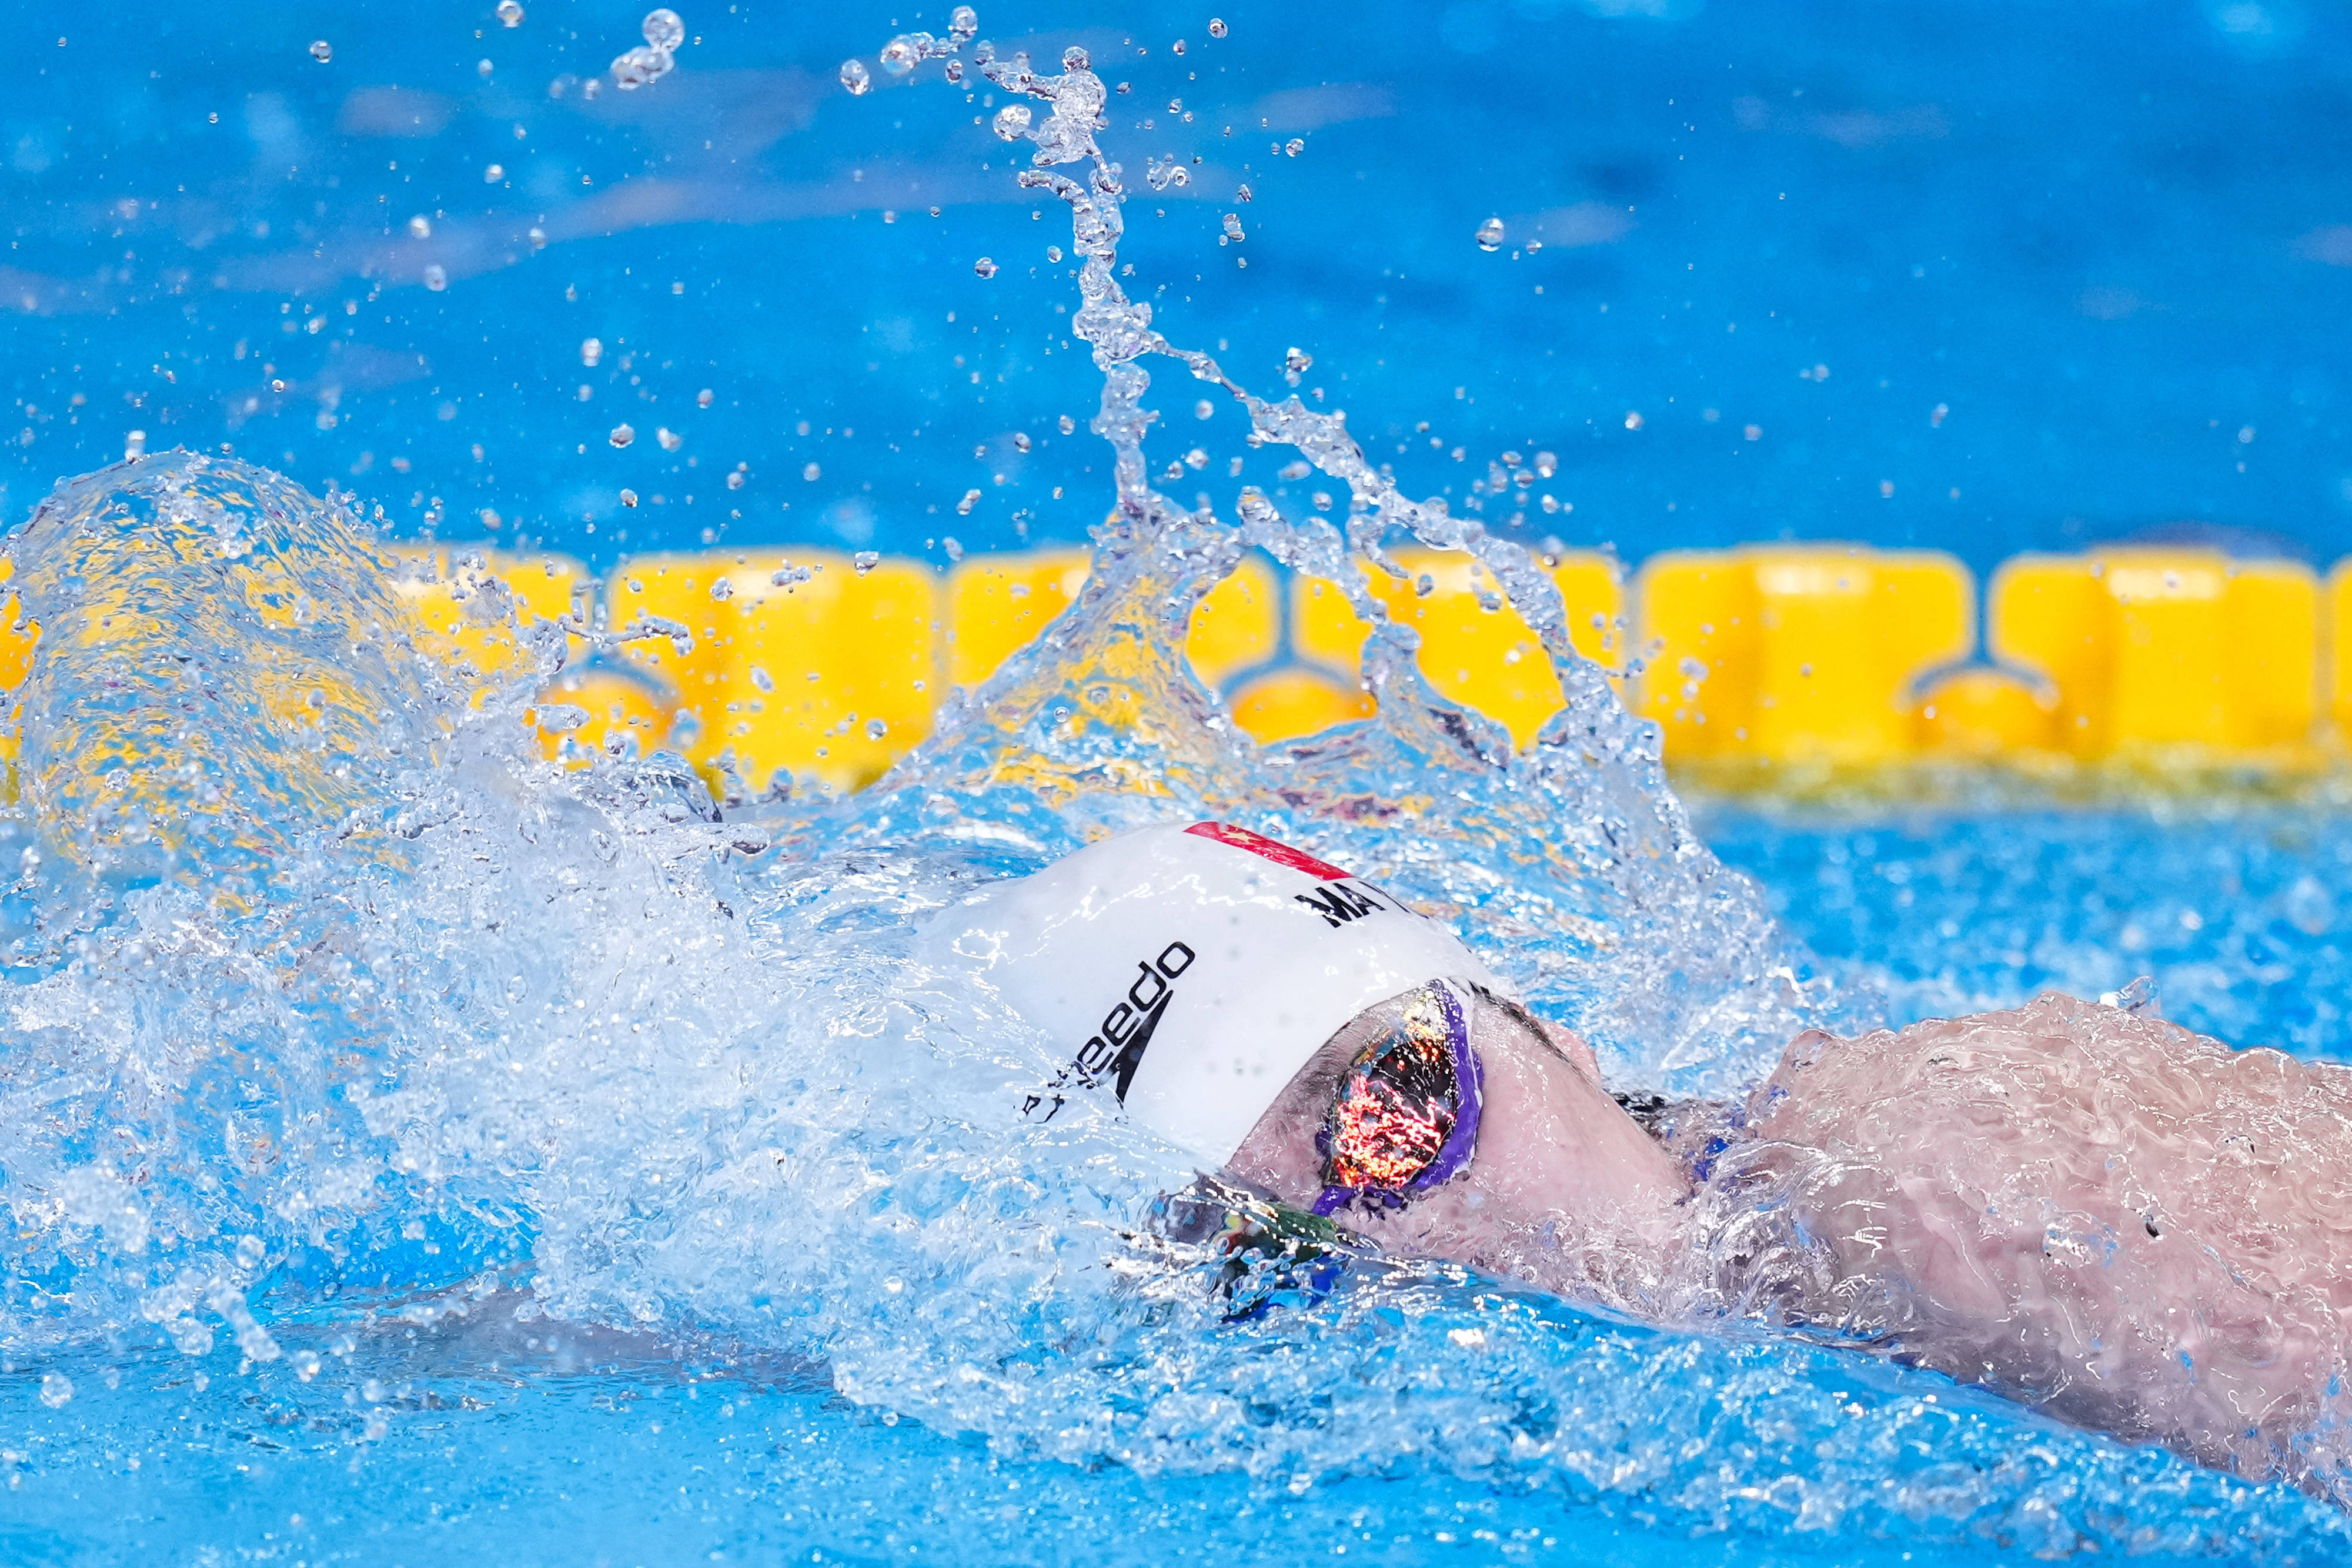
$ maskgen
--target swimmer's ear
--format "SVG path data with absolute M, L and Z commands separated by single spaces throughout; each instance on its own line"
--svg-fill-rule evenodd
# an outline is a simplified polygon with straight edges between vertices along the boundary
M 1596 1055 L 1590 1044 L 1581 1036 L 1550 1020 L 1538 1019 L 1545 1034 L 1560 1052 L 1595 1085 L 1600 1085 L 1601 1081 Z

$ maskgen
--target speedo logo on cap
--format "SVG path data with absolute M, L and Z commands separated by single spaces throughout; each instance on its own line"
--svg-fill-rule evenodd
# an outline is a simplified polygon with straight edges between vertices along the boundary
M 1092 1089 L 1108 1078 L 1112 1080 L 1116 1098 L 1123 1104 L 1137 1069 L 1175 993 L 1174 981 L 1190 967 L 1197 955 L 1181 940 L 1169 943 L 1154 958 L 1135 960 L 1135 968 L 1111 984 L 1126 983 L 1124 994 L 1106 988 L 1113 998 L 1099 1025 L 1073 1059 L 1045 1088 L 1025 1099 L 1023 1115 L 1033 1115 L 1040 1105 L 1048 1105 L 1044 1117 L 1049 1121 L 1066 1101 L 1061 1090 L 1074 1082 L 1077 1088 Z

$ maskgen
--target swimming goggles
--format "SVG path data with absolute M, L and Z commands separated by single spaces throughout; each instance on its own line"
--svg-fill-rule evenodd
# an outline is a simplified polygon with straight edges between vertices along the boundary
M 1353 1203 L 1395 1209 L 1461 1172 L 1474 1153 L 1480 1121 L 1482 1069 L 1471 1047 L 1464 995 L 1452 984 L 1440 979 L 1416 988 L 1381 1009 L 1389 1016 L 1348 1066 L 1316 1145 L 1323 1159 L 1323 1188 L 1312 1210 L 1327 1218 Z

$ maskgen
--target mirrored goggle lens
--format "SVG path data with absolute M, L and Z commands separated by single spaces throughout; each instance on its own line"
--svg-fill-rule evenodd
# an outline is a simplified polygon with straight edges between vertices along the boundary
M 1344 1076 L 1322 1134 L 1325 1191 L 1316 1211 L 1328 1215 L 1358 1194 L 1379 1193 L 1399 1202 L 1408 1192 L 1445 1180 L 1466 1161 L 1476 1131 L 1477 1068 L 1469 1048 L 1464 1009 L 1451 988 L 1436 983 L 1403 998 L 1396 1017 L 1360 1051 Z

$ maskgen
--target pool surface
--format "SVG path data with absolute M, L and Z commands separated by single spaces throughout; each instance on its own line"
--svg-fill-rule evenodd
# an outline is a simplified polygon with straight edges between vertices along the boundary
M 940 906 L 1120 826 L 1213 814 L 1297 838 L 1449 918 L 1632 1086 L 1727 1097 L 1759 1081 L 1790 1037 L 2151 983 L 2168 1017 L 2235 1042 L 2343 1060 L 2352 824 L 2337 787 L 2035 789 L 1989 773 L 1974 809 L 1865 790 L 1846 805 L 1669 790 L 1654 733 L 1619 708 L 1515 546 L 1652 554 L 1785 538 L 1947 549 L 1980 575 L 2015 551 L 2155 540 L 2324 564 L 2352 549 L 2344 322 L 2352 319 L 2352 16 L 2293 1 L 1984 9 L 1476 0 L 1428 7 L 990 8 L 982 31 L 1047 67 L 1076 46 L 1103 79 L 1128 226 L 1110 277 L 1161 332 L 1266 401 L 1222 397 L 1199 361 L 1150 357 L 1149 391 L 1088 358 L 1140 320 L 1081 300 L 1070 211 L 1016 184 L 998 93 L 876 52 L 940 16 L 718 5 L 649 24 L 635 5 L 536 0 L 510 6 L 119 7 L 5 23 L 19 90 L 0 120 L 0 348 L 21 422 L 0 470 L 10 536 L 16 685 L 0 926 L 0 1560 L 23 1563 L 1395 1561 L 1811 1563 L 2344 1560 L 2340 1509 L 2087 1434 L 1865 1353 L 1720 1324 L 1654 1329 L 1444 1268 L 1354 1257 L 1328 1290 L 1268 1274 L 1246 1313 L 1154 1206 L 1192 1174 L 1181 1155 L 1107 1115 L 1008 1125 L 1051 1049 L 988 994 L 927 967 L 916 933 Z M 625 657 L 609 626 L 529 621 L 461 580 L 457 653 L 408 631 L 417 581 L 373 542 L 555 552 L 625 585 L 657 552 L 827 549 L 924 561 L 1093 539 L 1094 570 L 1073 609 L 975 695 L 938 701 L 938 734 L 862 794 L 733 787 L 664 750 L 558 747 L 544 664 Z M 1524 746 L 1430 690 L 1393 628 L 1367 644 L 1373 718 L 1260 751 L 1184 664 L 1189 611 L 1249 545 L 1335 581 L 1409 528 L 1424 546 L 1475 549 L 1559 662 L 1567 706 Z M 1559 507 L 1489 505 L 1486 465 L 1522 448 L 1553 455 Z

